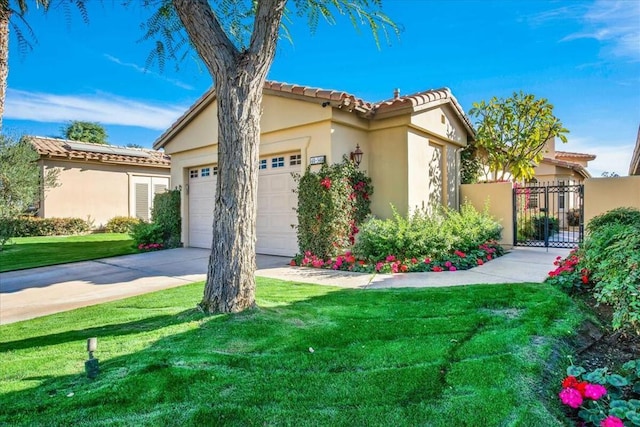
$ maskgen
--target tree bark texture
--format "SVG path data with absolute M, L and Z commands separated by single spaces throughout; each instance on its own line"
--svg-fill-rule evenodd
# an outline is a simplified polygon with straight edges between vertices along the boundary
M 9 22 L 11 13 L 5 1 L 0 2 L 0 130 L 2 129 L 7 83 L 8 75 L 9 35 Z
M 261 0 L 258 4 L 250 46 L 241 53 L 227 37 L 207 0 L 174 0 L 174 6 L 193 44 L 205 63 L 214 80 L 218 110 L 218 174 L 213 219 L 213 241 L 203 299 L 200 305 L 207 312 L 237 312 L 255 306 L 255 269 L 256 219 L 260 125 L 263 85 L 274 57 L 280 23 L 286 0 Z

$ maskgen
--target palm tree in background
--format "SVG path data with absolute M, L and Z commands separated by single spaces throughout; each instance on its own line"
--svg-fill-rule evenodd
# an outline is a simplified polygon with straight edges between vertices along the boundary
M 9 40 L 10 30 L 17 36 L 18 45 L 22 54 L 33 49 L 30 40 L 36 41 L 35 34 L 25 18 L 26 13 L 33 7 L 46 13 L 55 1 L 49 0 L 0 0 L 0 131 L 2 128 L 2 121 L 4 114 L 4 109 L 9 68 L 8 60 L 9 52 Z M 87 0 L 58 0 L 56 3 L 62 7 L 66 15 L 70 16 L 69 11 L 70 5 L 74 5 L 78 10 L 84 21 L 88 23 L 88 16 L 85 5 Z

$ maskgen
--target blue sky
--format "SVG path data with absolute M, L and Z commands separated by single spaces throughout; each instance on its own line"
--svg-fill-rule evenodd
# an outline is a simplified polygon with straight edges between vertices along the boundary
M 640 121 L 640 0 L 554 1 L 385 0 L 384 11 L 404 29 L 398 39 L 393 36 L 378 49 L 366 27 L 357 31 L 343 18 L 334 27 L 322 22 L 312 35 L 303 19 L 295 19 L 289 25 L 294 44 L 282 39 L 269 78 L 273 80 L 346 91 L 372 102 L 390 98 L 395 87 L 405 94 L 448 86 L 467 112 L 475 101 L 509 96 L 519 90 L 547 98 L 555 107 L 555 113 L 570 131 L 569 143 L 557 147 L 562 150 L 592 153 L 599 157 L 588 168 L 595 177 L 608 170 L 626 176 Z M 132 142 L 147 147 L 211 85 L 211 78 L 196 58 L 187 58 L 176 67 L 169 62 L 162 73 L 157 67 L 144 70 L 151 43 L 139 42 L 148 12 L 135 5 L 124 10 L 117 1 L 90 2 L 88 26 L 73 9 L 70 17 L 60 8 L 54 8 L 46 15 L 32 7 L 27 16 L 38 42 L 30 38 L 34 50 L 22 52 L 13 33 L 10 48 L 10 69 L 4 124 L 5 131 L 45 136 L 61 136 L 61 128 L 70 120 L 98 121 L 106 127 L 110 143 L 122 146 Z

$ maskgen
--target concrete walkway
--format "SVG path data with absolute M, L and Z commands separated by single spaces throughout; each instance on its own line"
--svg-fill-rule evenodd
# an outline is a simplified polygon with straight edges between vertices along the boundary
M 210 250 L 190 248 L 181 248 L 169 250 L 136 254 L 83 262 L 4 273 L 0 273 L 0 325 L 73 309 L 183 285 L 197 281 L 205 280 Z M 354 288 L 440 287 L 488 283 L 492 284 L 530 282 L 542 282 L 552 268 L 556 256 L 567 256 L 569 249 L 515 248 L 506 255 L 474 269 L 463 271 L 434 273 L 386 274 L 369 274 L 332 271 L 288 266 L 289 258 L 257 255 L 257 276 L 293 281 Z

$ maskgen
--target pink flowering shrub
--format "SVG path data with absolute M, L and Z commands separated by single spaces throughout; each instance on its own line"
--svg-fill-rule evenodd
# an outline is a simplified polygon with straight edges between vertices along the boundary
M 303 255 L 298 255 L 291 261 L 291 265 L 318 268 L 324 268 L 343 271 L 363 272 L 394 273 L 419 272 L 436 272 L 466 270 L 483 264 L 504 253 L 502 248 L 496 241 L 490 241 L 479 246 L 476 250 L 465 252 L 457 250 L 443 258 L 424 257 L 400 258 L 393 254 L 389 254 L 382 259 L 371 262 L 357 258 L 351 251 L 347 251 L 335 257 L 321 257 L 314 254 L 310 251 L 306 251 Z
M 147 252 L 148 251 L 154 251 L 163 249 L 164 247 L 162 243 L 154 243 L 142 244 L 142 243 L 137 246 L 138 250 Z
M 302 253 L 309 251 L 320 257 L 334 257 L 341 253 L 344 249 L 355 244 L 360 224 L 370 212 L 370 196 L 374 193 L 370 178 L 363 172 L 357 169 L 350 161 L 345 159 L 343 163 L 331 165 L 325 165 L 317 172 L 312 172 L 309 167 L 303 175 L 293 174 L 297 182 L 298 203 L 297 212 L 298 219 L 297 232 L 299 249 Z
M 571 414 L 583 420 L 583 426 L 617 427 L 622 426 L 640 426 L 640 368 L 640 360 L 635 360 L 622 365 L 621 374 L 610 373 L 606 368 L 600 368 L 588 373 L 584 368 L 572 365 L 567 370 L 567 375 L 562 382 L 558 396 L 562 404 L 570 408 Z

